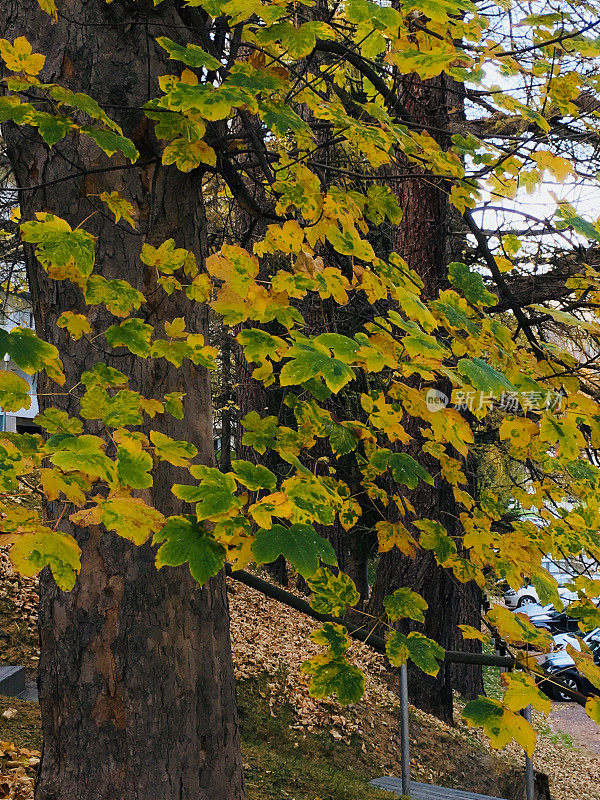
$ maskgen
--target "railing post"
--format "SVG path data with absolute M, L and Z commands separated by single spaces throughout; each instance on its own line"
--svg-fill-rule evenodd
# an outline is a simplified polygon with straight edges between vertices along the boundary
M 525 759 L 525 778 L 526 800 L 534 800 L 535 796 L 535 784 L 534 767 L 532 759 L 526 754 Z M 523 710 L 523 715 L 527 722 L 531 724 L 532 716 L 532 712 L 531 705 L 529 705 Z
M 403 794 L 410 798 L 410 749 L 409 726 L 409 708 L 408 685 L 408 678 L 407 665 L 403 664 L 400 668 L 399 679 L 400 709 L 400 731 L 401 753 L 401 781 Z

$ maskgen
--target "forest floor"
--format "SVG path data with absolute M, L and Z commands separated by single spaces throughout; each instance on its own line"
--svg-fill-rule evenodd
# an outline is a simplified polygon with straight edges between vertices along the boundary
M 390 800 L 391 794 L 371 789 L 366 782 L 376 776 L 399 774 L 398 705 L 395 680 L 386 669 L 383 658 L 358 642 L 353 644 L 349 656 L 367 672 L 367 690 L 361 703 L 343 708 L 334 700 L 315 700 L 308 695 L 308 678 L 299 671 L 302 662 L 319 650 L 307 637 L 318 623 L 232 580 L 228 583 L 232 622 L 232 641 L 236 671 L 244 761 L 249 800 Z M 516 800 L 522 796 L 523 754 L 513 745 L 500 752 L 491 751 L 485 737 L 478 730 L 467 728 L 460 718 L 461 699 L 456 699 L 455 725 L 451 727 L 411 707 L 412 779 Z M 537 769 L 549 775 L 553 800 L 600 800 L 600 758 L 593 726 L 587 739 L 585 716 L 575 705 L 556 703 L 549 720 L 536 714 L 538 742 L 534 759 Z M 38 704 L 0 696 L 0 799 L 31 800 L 41 741 Z M 25 664 L 33 675 L 37 664 L 36 616 L 36 583 L 13 574 L 5 554 L 0 550 L 0 663 Z M 498 671 L 486 668 L 486 689 L 493 697 L 499 690 Z

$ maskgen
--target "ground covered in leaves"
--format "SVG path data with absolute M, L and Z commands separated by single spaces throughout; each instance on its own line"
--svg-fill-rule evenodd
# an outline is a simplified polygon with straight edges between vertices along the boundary
M 366 781 L 381 774 L 399 774 L 398 707 L 394 678 L 386 670 L 383 658 L 358 642 L 352 645 L 351 655 L 367 674 L 367 691 L 362 702 L 342 709 L 335 700 L 315 700 L 308 695 L 308 677 L 301 673 L 300 664 L 318 650 L 307 638 L 317 624 L 298 613 L 232 580 L 229 595 L 233 623 L 232 631 L 244 756 L 249 800 L 384 800 L 391 795 L 369 788 Z M 500 753 L 491 752 L 484 736 L 460 722 L 459 712 L 453 729 L 414 708 L 411 712 L 412 766 L 413 779 L 521 800 L 522 753 L 514 746 Z M 600 758 L 559 729 L 561 715 L 549 723 L 539 715 L 535 720 L 539 735 L 535 758 L 536 768 L 549 774 L 553 800 L 571 800 L 575 797 L 600 800 Z M 0 696 L 0 799 L 30 800 L 41 743 L 38 705 Z M 33 670 L 37 662 L 35 630 L 36 582 L 15 576 L 4 553 L 0 549 L 0 644 L 3 663 L 21 663 Z M 498 684 L 497 673 L 488 670 L 486 686 L 493 695 Z

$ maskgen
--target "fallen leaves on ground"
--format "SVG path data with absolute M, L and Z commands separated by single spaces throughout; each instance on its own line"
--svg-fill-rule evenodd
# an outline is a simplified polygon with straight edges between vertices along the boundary
M 5 800 L 30 800 L 33 796 L 35 770 L 39 763 L 40 757 L 39 751 L 16 747 L 12 743 L 0 741 L 0 799 Z
M 326 732 L 337 742 L 359 741 L 361 747 L 379 766 L 381 774 L 396 774 L 399 766 L 398 705 L 395 679 L 386 668 L 384 658 L 359 642 L 354 642 L 348 655 L 367 675 L 365 696 L 358 704 L 343 708 L 333 699 L 316 700 L 308 694 L 309 677 L 300 672 L 301 663 L 320 651 L 308 638 L 319 623 L 233 580 L 229 580 L 232 642 L 236 674 L 239 681 L 261 678 L 262 690 L 274 716 L 286 704 L 292 708 L 296 720 L 294 727 L 302 737 L 304 731 Z M 411 706 L 411 766 L 414 779 L 490 793 L 510 774 L 522 776 L 523 753 L 513 744 L 500 753 L 491 753 L 487 739 L 478 729 L 467 729 L 460 717 L 460 703 L 457 703 L 456 726 L 450 727 L 431 716 Z M 584 749 L 572 745 L 566 737 L 551 729 L 543 716 L 534 713 L 534 725 L 540 733 L 534 759 L 537 768 L 550 776 L 553 800 L 570 800 L 574 797 L 597 798 L 600 784 L 600 759 Z M 21 642 L 34 663 L 37 616 L 37 582 L 14 574 L 5 550 L 0 549 L 0 600 L 10 604 L 10 620 L 0 617 L 0 636 L 12 624 L 17 624 L 28 645 Z M 33 777 L 40 753 L 0 742 L 0 800 L 31 800 L 33 796 Z M 17 663 L 3 651 L 3 663 Z

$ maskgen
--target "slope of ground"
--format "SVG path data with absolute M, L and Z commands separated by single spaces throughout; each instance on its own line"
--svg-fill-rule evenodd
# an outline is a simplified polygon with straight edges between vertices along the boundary
M 316 700 L 308 694 L 308 677 L 299 671 L 303 661 L 320 650 L 307 637 L 318 623 L 232 580 L 229 584 L 233 644 L 249 800 L 389 800 L 390 794 L 368 788 L 369 779 L 385 774 L 399 774 L 398 707 L 395 678 L 386 670 L 383 658 L 358 642 L 353 644 L 349 655 L 367 674 L 367 691 L 361 703 L 343 708 L 334 699 Z M 412 773 L 413 779 L 520 800 L 523 758 L 516 746 L 499 753 L 490 751 L 486 738 L 477 730 L 467 729 L 458 716 L 453 729 L 417 710 L 411 709 Z M 558 723 L 537 716 L 535 721 L 539 734 L 535 758 L 537 768 L 549 774 L 553 800 L 600 800 L 600 763 L 598 758 L 561 731 Z M 0 798 L 27 800 L 32 797 L 32 781 L 40 747 L 38 705 L 0 697 Z M 35 582 L 14 576 L 5 555 L 0 550 L 0 620 L 2 663 L 24 663 L 32 669 L 37 661 L 35 634 Z M 493 695 L 498 685 L 497 672 L 490 670 L 486 676 L 488 689 Z

